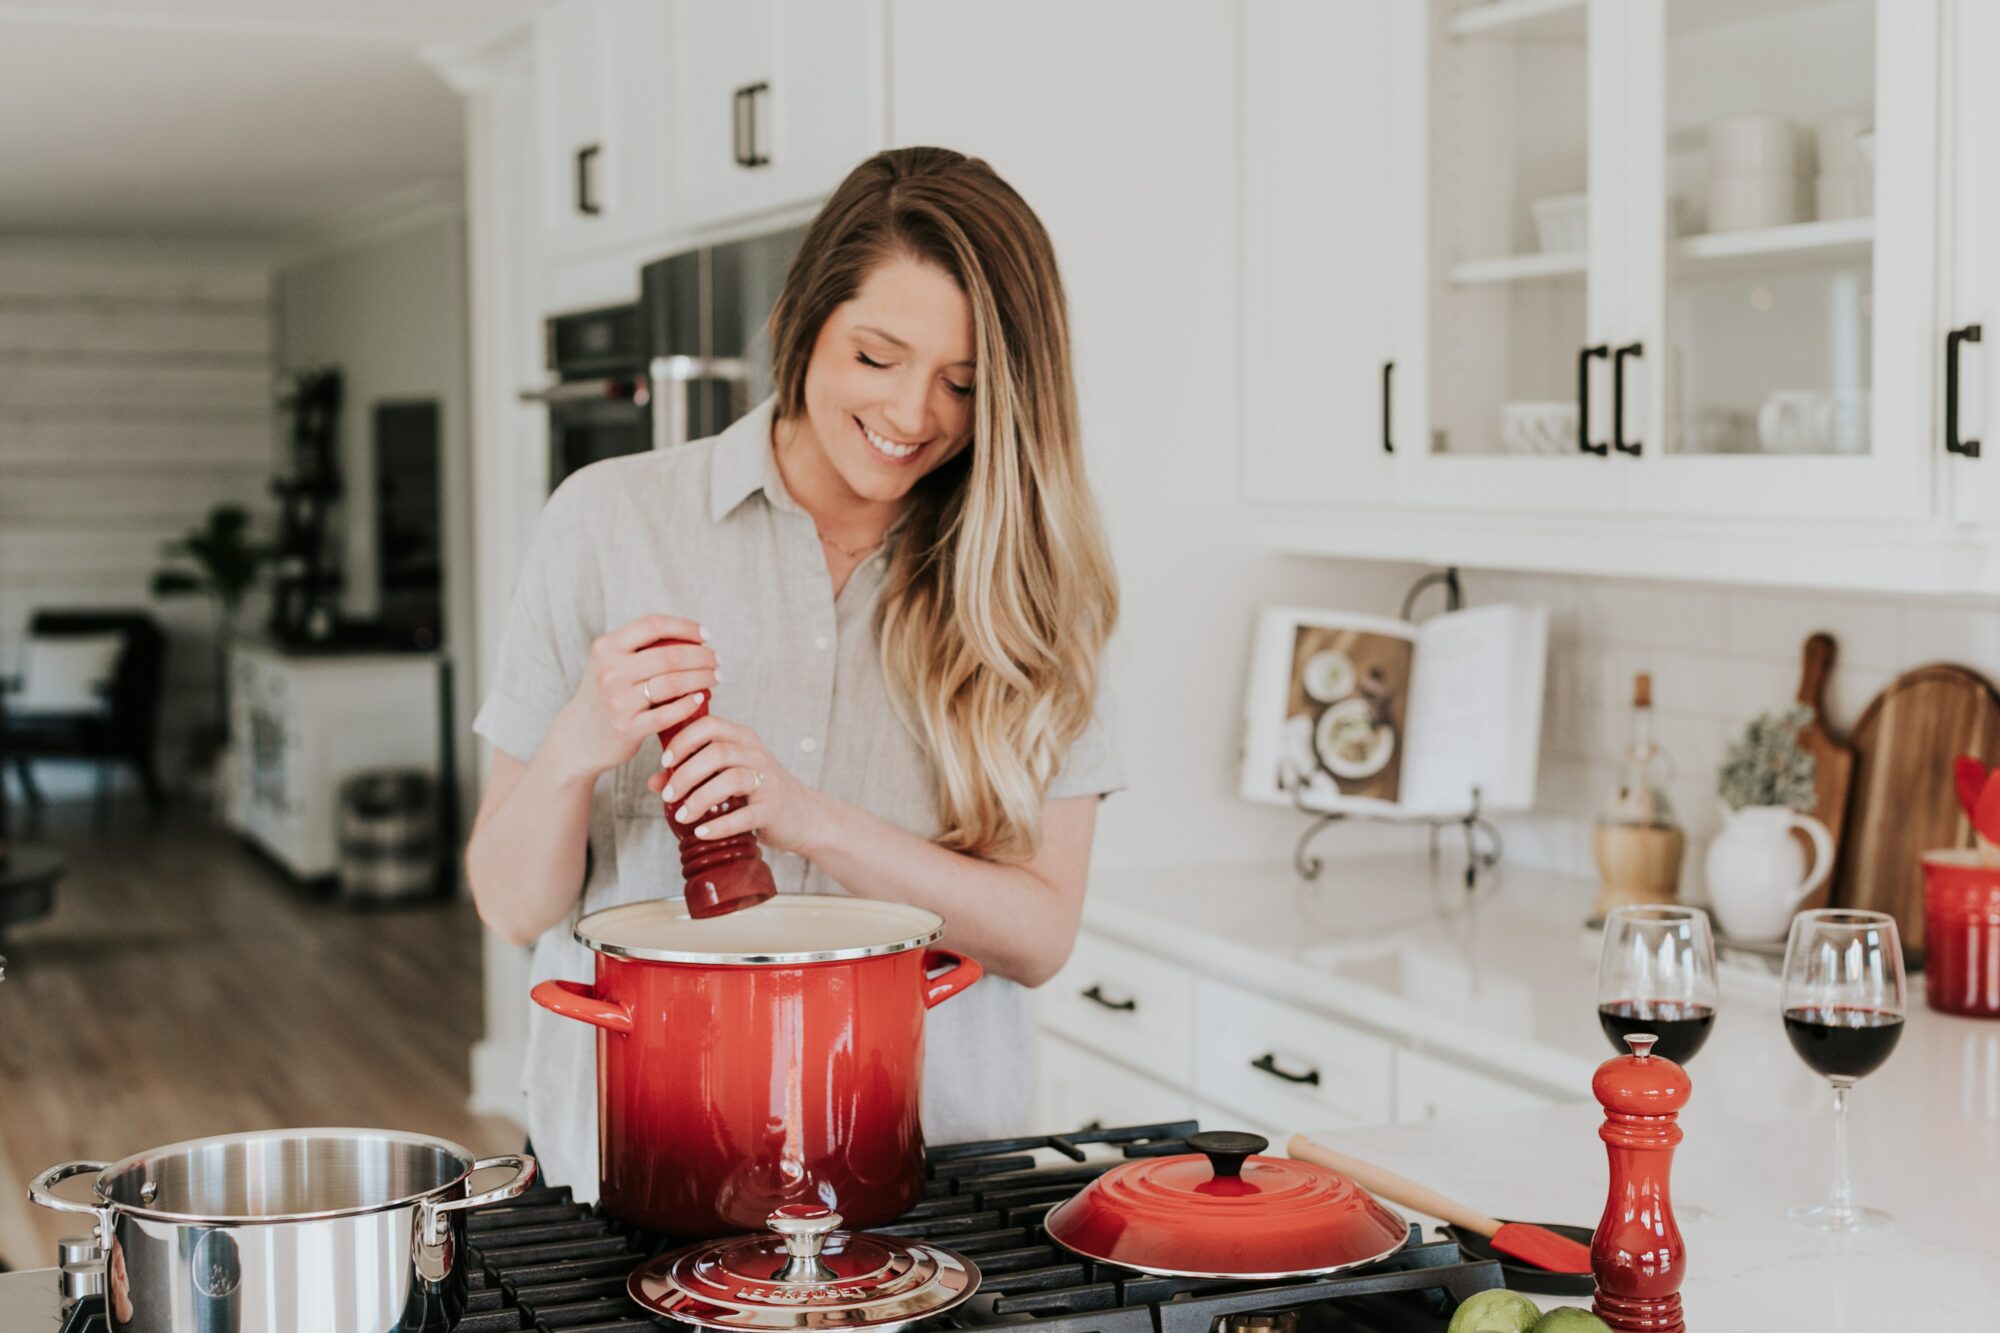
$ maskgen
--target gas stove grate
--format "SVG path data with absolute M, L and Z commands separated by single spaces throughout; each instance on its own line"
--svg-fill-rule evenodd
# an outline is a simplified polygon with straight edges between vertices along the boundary
M 966 1306 L 919 1326 L 933 1333 L 1004 1323 L 1033 1323 L 1036 1333 L 1212 1333 L 1218 1319 L 1250 1313 L 1297 1312 L 1300 1333 L 1432 1333 L 1445 1327 L 1451 1311 L 1470 1294 L 1502 1284 L 1497 1263 L 1468 1263 L 1451 1241 L 1423 1242 L 1415 1227 L 1406 1249 L 1379 1265 L 1328 1278 L 1256 1283 L 1154 1277 L 1079 1259 L 1049 1240 L 1041 1222 L 1049 1210 L 1119 1159 L 1086 1154 L 1085 1147 L 1107 1144 L 1126 1158 L 1186 1152 L 1184 1140 L 1199 1124 L 1184 1122 L 939 1146 L 927 1152 L 927 1180 L 922 1200 L 895 1223 L 872 1230 L 934 1241 L 971 1257 L 983 1273 L 980 1291 Z M 530 1190 L 516 1200 L 467 1215 L 470 1301 L 457 1333 L 651 1333 L 680 1324 L 653 1316 L 628 1298 L 626 1278 L 642 1261 L 684 1242 L 623 1227 L 559 1186 Z M 1051 1150 L 1068 1160 L 1047 1166 L 1036 1150 Z M 65 1333 L 104 1328 L 99 1324 L 70 1324 Z

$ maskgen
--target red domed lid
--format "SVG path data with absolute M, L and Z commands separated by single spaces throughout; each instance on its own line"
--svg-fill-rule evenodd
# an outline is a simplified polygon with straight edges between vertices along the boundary
M 1269 1142 L 1254 1134 L 1210 1132 L 1187 1137 L 1196 1154 L 1138 1160 L 1115 1167 L 1050 1212 L 1044 1225 L 1054 1241 L 1085 1257 L 1151 1274 L 1188 1277 L 1265 1278 L 1324 1274 L 1383 1259 L 1408 1242 L 1408 1223 L 1342 1175 L 1304 1161 L 1256 1156 Z

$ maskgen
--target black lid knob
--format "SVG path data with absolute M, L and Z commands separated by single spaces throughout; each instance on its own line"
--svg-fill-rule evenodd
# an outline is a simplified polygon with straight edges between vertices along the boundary
M 1267 1138 L 1251 1133 L 1224 1131 L 1208 1131 L 1188 1135 L 1186 1141 L 1189 1147 L 1208 1156 L 1216 1178 L 1239 1178 L 1245 1160 L 1250 1156 L 1263 1152 L 1269 1145 Z

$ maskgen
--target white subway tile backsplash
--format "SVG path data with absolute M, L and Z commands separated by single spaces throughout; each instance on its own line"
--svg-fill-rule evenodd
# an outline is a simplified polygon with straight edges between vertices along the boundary
M 1579 585 L 1578 611 L 1581 633 L 1631 645 L 1648 645 L 1687 650 L 1720 649 L 1724 646 L 1723 604 L 1713 592 L 1622 581 L 1594 580 Z
M 1991 678 L 2000 679 L 2000 606 L 1943 606 L 1909 605 L 1901 608 L 1901 666 L 1906 668 L 1933 663 L 1954 663 L 1980 671 Z
M 1726 647 L 1732 655 L 1800 660 L 1804 642 L 1813 632 L 1827 632 L 1836 639 L 1836 664 L 1893 669 L 1900 664 L 1899 628 L 1896 602 L 1888 599 L 1868 600 L 1757 592 L 1730 592 L 1726 594 Z

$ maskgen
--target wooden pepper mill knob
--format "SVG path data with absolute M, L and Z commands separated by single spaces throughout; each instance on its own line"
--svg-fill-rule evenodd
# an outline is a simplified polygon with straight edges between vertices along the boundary
M 685 900 L 690 917 L 703 918 L 720 916 L 762 903 L 777 894 L 776 886 L 753 832 L 743 832 L 719 839 L 697 838 L 693 827 L 709 819 L 742 808 L 748 800 L 735 795 L 683 825 L 675 816 L 676 804 L 663 801 L 664 815 L 679 844 Z M 678 733 L 709 712 L 709 697 L 704 697 L 689 717 L 657 734 L 663 749 L 671 750 Z M 685 640 L 661 640 L 650 646 L 663 646 Z
M 1690 1094 L 1689 1078 L 1678 1064 L 1650 1053 L 1658 1037 L 1638 1032 L 1625 1038 L 1634 1053 L 1609 1059 L 1595 1073 L 1591 1089 L 1607 1114 L 1599 1133 L 1609 1156 L 1608 1201 L 1591 1246 L 1592 1269 L 1597 1284 L 1592 1311 L 1618 1333 L 1685 1333 L 1679 1290 L 1684 1278 L 1685 1249 L 1671 1206 L 1669 1180 L 1673 1152 L 1684 1136 L 1676 1121 Z

